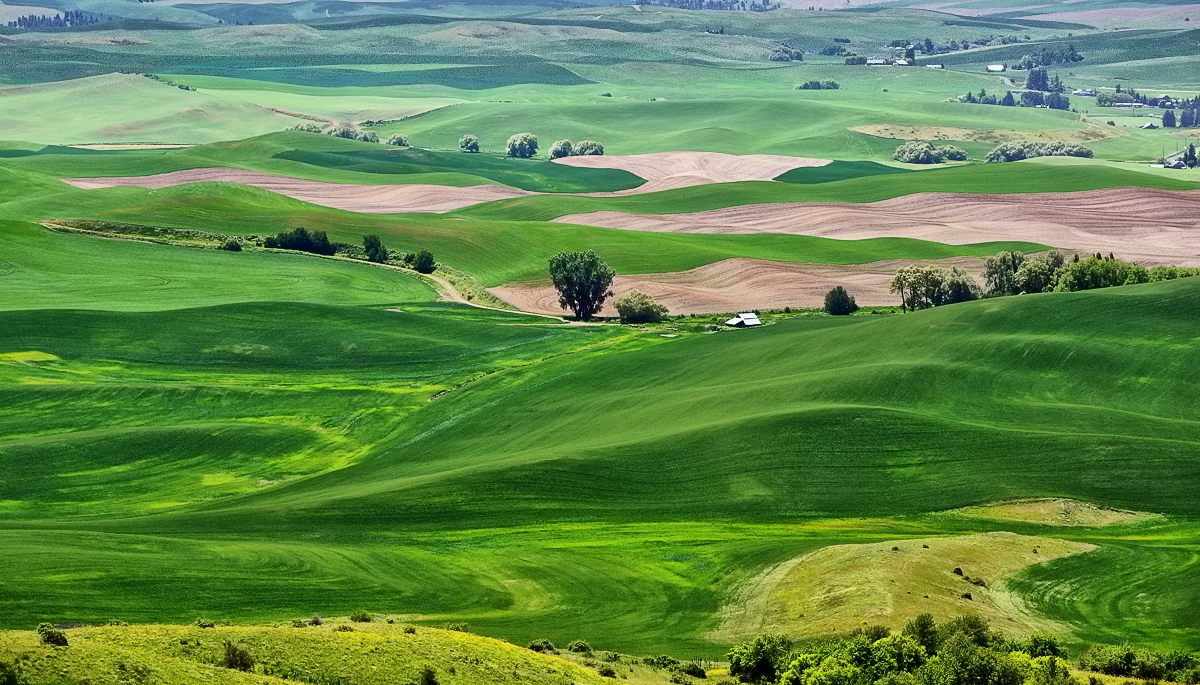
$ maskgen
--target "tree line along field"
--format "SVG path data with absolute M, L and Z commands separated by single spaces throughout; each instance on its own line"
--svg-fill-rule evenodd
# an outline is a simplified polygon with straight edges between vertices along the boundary
M 1196 172 L 1146 168 L 1189 138 L 1149 129 L 1073 98 L 1082 113 L 952 102 L 964 93 L 1020 87 L 1024 71 L 988 76 L 983 67 L 1072 40 L 1086 60 L 1050 68 L 1072 86 L 1196 89 L 1187 67 L 1193 32 L 1166 26 L 1126 32 L 1007 13 L 974 17 L 906 7 L 701 13 L 664 7 L 412 3 L 404 8 L 326 3 L 114 6 L 85 0 L 77 10 L 116 15 L 80 30 L 0 31 L 0 127 L 0 338 L 0 629 L 0 657 L 23 653 L 40 669 L 28 685 L 60 681 L 381 682 L 448 683 L 609 682 L 600 667 L 635 685 L 693 681 L 640 659 L 660 653 L 705 664 L 720 679 L 731 646 L 770 631 L 808 643 L 876 623 L 898 632 L 915 614 L 984 616 L 1017 639 L 1048 631 L 1075 655 L 1094 643 L 1194 652 L 1200 648 L 1197 371 L 1198 279 L 988 299 L 902 314 L 880 307 L 842 318 L 798 310 L 763 312 L 763 328 L 719 331 L 723 316 L 683 316 L 648 326 L 592 325 L 451 301 L 446 279 L 475 289 L 545 280 L 548 260 L 561 251 L 594 250 L 620 275 L 677 273 L 735 258 L 831 266 L 983 257 L 1065 246 L 999 240 L 960 245 L 904 238 L 844 240 L 785 234 L 656 233 L 560 223 L 561 216 L 607 211 L 662 215 L 780 202 L 868 203 L 921 193 L 1022 194 L 1128 188 L 1194 191 Z M 63 180 L 144 175 L 221 167 L 338 184 L 507 188 L 534 193 L 445 212 L 376 214 L 329 208 L 236 182 L 84 189 Z M 627 195 L 644 181 L 628 171 L 551 164 L 545 153 L 556 139 L 599 139 L 610 156 L 681 150 L 818 157 L 834 163 L 793 169 L 769 181 L 741 181 Z M 1004 139 L 1084 141 L 1096 158 L 925 167 L 891 159 L 908 138 L 961 146 L 974 163 Z M 259 246 L 262 238 L 302 227 L 356 247 L 373 235 L 394 252 L 433 252 L 435 273 Z M 994 42 L 934 56 L 948 69 L 849 66 L 825 47 L 889 56 L 893 40 Z M 388 146 L 283 128 L 334 120 L 411 143 Z M 536 159 L 504 157 L 505 140 L 524 130 L 541 136 Z M 256 654 L 257 672 L 218 668 L 227 640 Z M 38 623 L 67 624 L 68 648 L 38 643 Z M 176 143 L 173 149 L 82 149 L 89 143 Z M 805 52 L 803 61 L 769 61 L 780 45 Z M 550 639 L 568 661 L 521 646 Z M 478 135 L 481 154 L 459 152 L 462 135 Z M 799 90 L 809 80 L 837 80 L 837 90 Z

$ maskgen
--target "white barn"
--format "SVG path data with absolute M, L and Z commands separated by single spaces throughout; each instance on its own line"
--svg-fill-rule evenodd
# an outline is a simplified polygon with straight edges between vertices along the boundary
M 741 313 L 731 319 L 726 321 L 725 324 L 732 327 L 749 327 L 762 325 L 756 313 Z

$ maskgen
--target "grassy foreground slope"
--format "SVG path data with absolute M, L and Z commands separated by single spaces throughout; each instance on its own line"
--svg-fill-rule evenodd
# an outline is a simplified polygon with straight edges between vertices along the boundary
M 424 668 L 433 669 L 438 683 L 449 685 L 505 685 L 512 683 L 559 685 L 565 682 L 592 685 L 603 681 L 595 672 L 558 657 L 550 656 L 492 639 L 459 632 L 421 627 L 410 634 L 400 625 L 337 622 L 336 626 L 350 631 L 335 631 L 335 624 L 302 627 L 205 627 L 168 625 L 114 626 L 69 630 L 69 647 L 53 648 L 39 645 L 35 632 L 0 633 L 0 653 L 18 657 L 27 685 L 48 685 L 67 682 L 152 682 L 170 685 L 202 682 L 227 684 L 352 683 L 367 685 L 418 682 Z M 254 662 L 253 670 L 245 672 L 219 666 L 227 641 L 246 649 Z
M 585 638 L 627 651 L 720 649 L 707 639 L 730 590 L 762 568 L 824 545 L 933 536 L 953 530 L 1014 529 L 1006 524 L 950 522 L 923 513 L 1012 497 L 1056 495 L 1173 515 L 1155 529 L 1054 532 L 1103 548 L 1070 561 L 1076 572 L 1061 576 L 1064 561 L 1028 572 L 1031 597 L 1082 635 L 1196 646 L 1192 622 L 1200 578 L 1195 540 L 1200 421 L 1190 397 L 1198 379 L 1200 283 L 1186 280 L 1100 291 L 997 299 L 895 317 L 803 318 L 762 329 L 666 339 L 636 332 L 621 341 L 575 327 L 512 327 L 477 320 L 463 331 L 473 350 L 502 334 L 553 339 L 530 348 L 529 363 L 481 364 L 465 378 L 439 346 L 415 347 L 398 367 L 387 361 L 405 347 L 378 311 L 339 329 L 309 310 L 256 309 L 222 344 L 249 343 L 280 351 L 276 357 L 221 353 L 209 364 L 206 328 L 141 373 L 104 368 L 119 351 L 148 361 L 184 319 L 224 321 L 231 312 L 148 313 L 129 343 L 96 335 L 72 355 L 60 338 L 80 323 L 27 321 L 0 331 L 0 352 L 53 354 L 64 362 L 11 359 L 4 404 L 21 409 L 10 425 L 69 436 L 77 453 L 99 443 L 87 432 L 100 426 L 177 425 L 198 411 L 227 413 L 228 424 L 296 426 L 300 436 L 350 436 L 360 448 L 345 463 L 281 479 L 249 473 L 242 488 L 214 497 L 189 498 L 156 515 L 133 486 L 105 485 L 104 506 L 71 507 L 62 482 L 87 477 L 63 450 L 44 451 L 45 475 L 6 485 L 1 570 L 11 626 L 49 619 L 187 620 L 202 613 L 252 620 L 365 606 L 435 621 L 457 618 L 513 640 Z M 1137 585 L 1096 570 L 1138 559 L 1147 548 L 1163 563 L 1140 564 Z M 330 343 L 286 349 L 300 318 Z M 413 316 L 394 325 L 444 338 L 444 321 Z M 263 463 L 278 441 L 246 439 L 244 462 Z M 442 358 L 456 381 L 421 380 Z M 313 348 L 323 354 L 277 381 Z M 235 394 L 225 387 L 233 377 L 256 384 Z M 279 406 L 294 406 L 295 420 L 279 421 Z M 79 399 L 123 397 L 127 402 L 84 402 Z M 206 482 L 197 466 L 192 494 Z M 195 389 L 176 387 L 191 376 Z

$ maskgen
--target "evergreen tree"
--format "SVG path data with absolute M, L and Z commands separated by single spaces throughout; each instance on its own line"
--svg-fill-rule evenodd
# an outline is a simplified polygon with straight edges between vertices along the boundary
M 1166 110 L 1162 117 L 1162 128 L 1176 128 L 1176 118 L 1174 112 L 1171 110 Z
M 1016 105 L 1016 102 L 1013 96 L 1012 92 L 1006 92 L 1003 98 L 999 104 L 1003 106 L 1007 106 L 1011 107 Z
M 1030 68 L 1027 77 L 1025 87 L 1028 89 L 1038 91 L 1048 91 L 1050 87 L 1047 70 L 1043 67 Z

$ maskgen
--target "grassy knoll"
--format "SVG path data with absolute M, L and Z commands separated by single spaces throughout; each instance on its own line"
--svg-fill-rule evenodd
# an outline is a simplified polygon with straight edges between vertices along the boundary
M 435 299 L 433 288 L 418 279 L 401 272 L 352 263 L 292 254 L 260 252 L 234 253 L 201 249 L 183 249 L 126 241 L 114 241 L 52 232 L 38 225 L 0 221 L 0 243 L 4 257 L 0 260 L 5 286 L 0 292 L 0 309 L 91 308 L 114 310 L 151 310 L 238 302 L 282 300 L 339 304 L 385 304 Z
M 247 621 L 366 607 L 440 620 L 464 618 L 483 631 L 516 640 L 585 638 L 626 651 L 717 652 L 705 635 L 718 626 L 720 609 L 744 582 L 765 568 L 827 545 L 922 538 L 962 531 L 1012 530 L 1100 545 L 1099 551 L 1023 572 L 1008 584 L 1080 635 L 1127 635 L 1139 641 L 1194 647 L 1190 608 L 1196 603 L 1195 533 L 1197 417 L 1188 399 L 1198 355 L 1196 322 L 1177 313 L 1199 306 L 1200 284 L 1187 280 L 1099 291 L 1006 298 L 893 317 L 801 318 L 758 330 L 663 339 L 650 332 L 614 341 L 610 329 L 515 327 L 474 322 L 470 350 L 499 335 L 554 336 L 558 350 L 589 348 L 492 373 L 427 402 L 443 382 L 421 381 L 421 371 L 459 359 L 434 341 L 447 337 L 444 319 L 397 318 L 399 331 L 429 331 L 430 346 L 412 348 L 402 368 L 387 361 L 407 346 L 367 323 L 394 313 L 360 311 L 341 327 L 313 313 L 247 311 L 246 325 L 275 327 L 226 335 L 226 344 L 250 343 L 281 352 L 266 365 L 251 354 L 217 351 L 222 375 L 255 378 L 255 389 L 237 395 L 192 368 L 213 344 L 202 328 L 179 351 L 154 340 L 180 328 L 179 317 L 229 316 L 218 307 L 119 330 L 154 331 L 123 345 L 118 338 L 91 336 L 74 375 L 49 385 L 55 361 L 13 361 L 7 386 L 25 431 L 71 434 L 85 450 L 92 425 L 175 424 L 203 409 L 216 421 L 327 427 L 329 436 L 347 428 L 362 447 L 346 465 L 148 514 L 133 485 L 107 488 L 104 508 L 54 508 L 60 481 L 29 479 L 6 494 L 3 569 L 10 626 L 52 619 L 186 620 L 197 614 L 229 615 Z M 1164 521 L 1080 529 L 940 516 L 922 513 L 1033 495 L 1058 496 L 1170 514 Z M 69 356 L 53 334 L 20 334 L 38 321 L 32 312 L 28 324 L 0 329 L 2 351 Z M 295 363 L 289 348 L 324 351 L 303 394 L 277 380 L 265 391 L 259 378 Z M 421 383 L 402 417 L 385 411 L 381 391 L 412 377 Z M 160 348 L 168 352 L 149 378 L 105 368 Z M 48 401 L 67 393 L 136 393 L 129 402 Z M 290 344 L 298 318 L 337 344 Z M 1095 569 L 1142 561 L 1136 586 Z M 66 453 L 41 458 L 76 473 Z M 177 388 L 189 376 L 204 381 L 202 391 Z M 245 441 L 246 450 L 265 451 L 272 441 Z M 357 389 L 374 383 L 376 408 Z M 46 324 L 46 331 L 75 331 L 80 325 Z M 136 518 L 111 518 L 117 505 Z M 333 307 L 335 323 L 351 315 Z
M 437 682 L 449 685 L 559 684 L 565 681 L 593 685 L 604 681 L 595 671 L 558 657 L 546 655 L 500 641 L 461 632 L 421 627 L 409 635 L 402 625 L 383 623 L 380 616 L 378 622 L 354 623 L 347 621 L 305 627 L 221 626 L 211 628 L 163 625 L 123 626 L 71 629 L 68 648 L 39 646 L 35 632 L 0 633 L 0 652 L 21 657 L 23 675 L 30 685 L 72 682 L 141 682 L 148 677 L 165 684 L 205 682 L 228 684 L 351 682 L 367 685 L 419 681 L 423 669 L 432 668 Z M 253 663 L 246 672 L 221 665 L 226 641 L 247 650 Z M 352 629 L 341 633 L 336 627 Z

